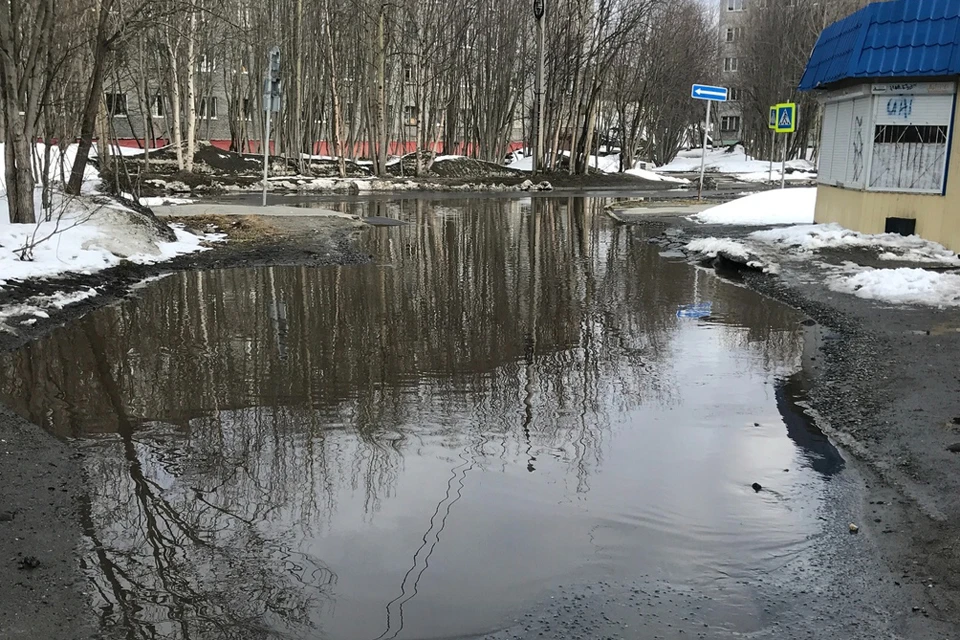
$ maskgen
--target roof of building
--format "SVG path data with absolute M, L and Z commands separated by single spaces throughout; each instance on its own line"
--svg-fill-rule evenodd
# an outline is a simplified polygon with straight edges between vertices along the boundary
M 892 0 L 887 2 L 876 2 L 826 28 L 817 41 L 799 86 L 800 91 L 825 88 L 848 79 L 921 78 L 960 75 L 960 0 Z

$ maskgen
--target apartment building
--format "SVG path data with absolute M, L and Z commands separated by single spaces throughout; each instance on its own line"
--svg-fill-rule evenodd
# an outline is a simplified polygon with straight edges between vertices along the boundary
M 719 39 L 720 84 L 729 88 L 729 101 L 719 104 L 718 117 L 719 129 L 716 143 L 729 144 L 739 141 L 742 134 L 742 90 L 740 85 L 739 70 L 743 57 L 741 48 L 751 5 L 765 2 L 765 0 L 720 0 Z

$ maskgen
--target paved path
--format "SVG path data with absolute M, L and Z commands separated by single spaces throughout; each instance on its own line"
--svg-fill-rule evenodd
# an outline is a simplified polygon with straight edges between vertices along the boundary
M 350 220 L 358 220 L 357 216 L 323 208 L 270 205 L 265 207 L 241 204 L 202 203 L 183 205 L 167 205 L 151 207 L 155 214 L 159 216 L 208 216 L 250 215 L 274 217 L 332 217 Z
M 649 206 L 634 206 L 627 208 L 616 208 L 608 209 L 608 215 L 619 222 L 640 222 L 643 218 L 664 217 L 677 217 L 686 216 L 698 213 L 717 205 L 717 202 L 710 203 L 677 205 L 653 204 Z

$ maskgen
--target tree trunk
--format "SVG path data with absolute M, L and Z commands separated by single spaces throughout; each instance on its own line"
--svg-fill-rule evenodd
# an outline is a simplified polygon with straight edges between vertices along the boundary
M 184 170 L 191 173 L 194 168 L 194 158 L 196 147 L 196 124 L 197 117 L 196 106 L 196 50 L 197 14 L 196 10 L 191 10 L 188 23 L 186 63 L 187 81 L 187 89 L 185 98 L 186 130 L 186 156 L 184 160 Z M 207 105 L 208 111 L 211 105 Z
M 333 131 L 338 167 L 339 176 L 342 178 L 346 177 L 346 170 L 343 146 L 343 122 L 339 90 L 337 79 L 337 65 L 330 22 L 331 16 L 329 0 L 324 0 L 324 8 L 325 12 L 324 27 L 329 65 L 330 65 L 330 89 L 332 98 L 333 116 Z
M 77 152 L 66 191 L 70 194 L 79 195 L 95 132 L 99 107 L 102 99 L 103 87 L 106 71 L 106 63 L 113 38 L 107 35 L 110 15 L 114 0 L 102 0 L 101 4 L 95 41 L 92 75 L 82 117 L 79 142 Z

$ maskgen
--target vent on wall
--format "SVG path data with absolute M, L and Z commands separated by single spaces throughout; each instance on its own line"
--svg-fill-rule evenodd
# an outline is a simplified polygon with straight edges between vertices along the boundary
M 893 217 L 887 217 L 885 224 L 885 232 L 898 234 L 904 236 L 915 235 L 916 219 L 912 219 Z

